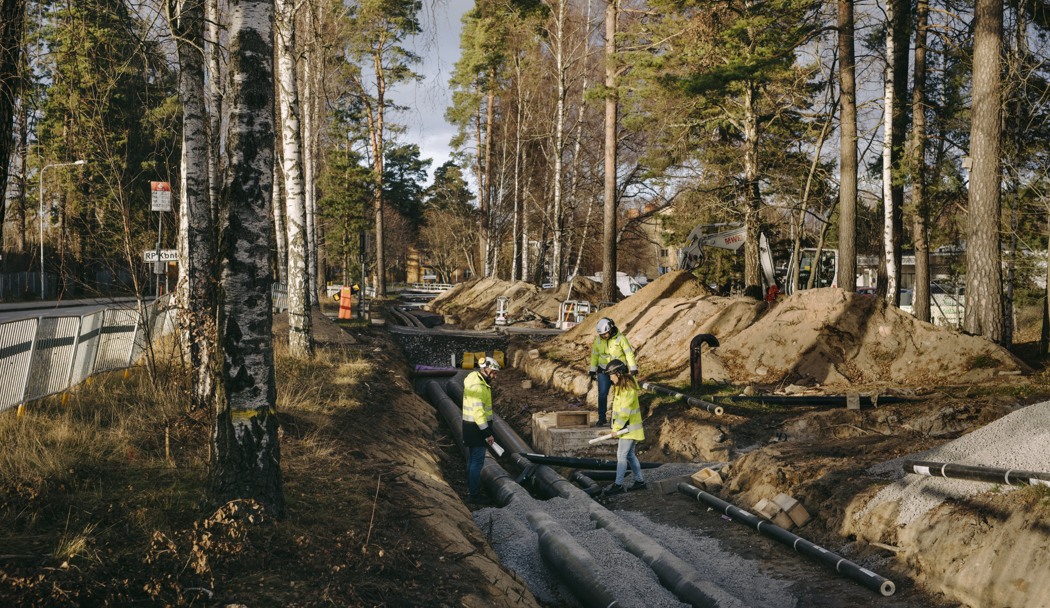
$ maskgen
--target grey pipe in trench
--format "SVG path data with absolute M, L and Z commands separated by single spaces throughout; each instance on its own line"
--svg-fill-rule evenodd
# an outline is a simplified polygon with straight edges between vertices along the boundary
M 541 556 L 552 571 L 560 573 L 575 597 L 587 608 L 611 608 L 619 605 L 617 599 L 599 580 L 600 567 L 588 551 L 569 534 L 547 513 L 540 511 L 530 511 L 526 516 L 532 528 L 537 532 Z
M 702 608 L 746 608 L 745 604 L 724 590 L 709 582 L 703 581 L 696 569 L 668 551 L 634 527 L 598 503 L 591 501 L 589 507 L 591 519 L 619 540 L 626 550 L 641 559 L 652 568 L 663 585 L 683 601 Z M 462 396 L 461 375 L 442 384 L 435 379 L 426 384 L 427 393 L 449 426 L 456 441 L 462 447 L 462 422 L 460 406 Z M 508 473 L 487 455 L 481 478 L 500 504 L 508 504 L 515 494 L 524 490 L 510 478 Z M 584 492 L 547 466 L 539 465 L 536 469 L 539 488 L 545 495 L 569 498 L 586 496 Z M 532 463 L 521 453 L 528 451 L 528 446 L 513 429 L 497 416 L 494 422 L 494 434 L 519 466 L 527 466 Z M 580 580 L 576 575 L 572 575 L 570 588 Z
M 689 404 L 695 407 L 698 407 L 715 415 L 723 415 L 723 408 L 715 404 L 682 394 L 667 387 L 649 382 L 641 382 L 642 388 L 652 391 L 675 397 L 681 400 L 685 400 Z
M 693 497 L 709 506 L 775 540 L 791 547 L 798 553 L 834 568 L 836 572 L 843 574 L 866 587 L 887 597 L 895 593 L 895 583 L 813 543 L 695 487 L 685 482 L 678 484 L 677 488 L 680 493 Z
M 1031 471 L 985 467 L 980 466 L 906 459 L 902 466 L 905 472 L 933 477 L 951 478 L 1012 485 L 1050 485 L 1050 473 Z

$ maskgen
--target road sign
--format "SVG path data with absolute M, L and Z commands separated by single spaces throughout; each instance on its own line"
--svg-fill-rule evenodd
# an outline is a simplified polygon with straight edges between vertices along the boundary
M 171 190 L 169 182 L 165 182 L 151 181 L 151 211 L 171 212 Z
M 164 262 L 178 261 L 178 251 L 174 249 L 163 249 L 159 251 L 160 255 L 159 261 Z M 152 249 L 143 251 L 143 258 L 145 262 L 158 262 L 157 250 Z

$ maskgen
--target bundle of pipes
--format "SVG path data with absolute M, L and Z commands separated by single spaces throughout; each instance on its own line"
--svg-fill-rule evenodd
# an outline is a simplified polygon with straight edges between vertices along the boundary
M 830 566 L 837 572 L 845 575 L 866 587 L 887 597 L 895 593 L 895 584 L 887 579 L 815 544 L 693 486 L 684 482 L 678 484 L 678 491 L 720 511 L 734 520 L 746 524 L 761 533 L 790 547 L 805 556 Z
M 528 445 L 497 415 L 492 426 L 496 439 L 505 446 L 510 457 L 520 468 L 535 467 L 539 491 L 549 497 L 573 498 L 587 496 L 590 518 L 620 541 L 625 550 L 641 559 L 652 568 L 660 582 L 678 598 L 694 606 L 709 608 L 746 608 L 746 604 L 713 583 L 703 580 L 698 571 L 630 524 L 603 507 L 547 466 L 533 464 L 526 456 Z M 546 513 L 531 510 L 526 517 L 538 534 L 541 554 L 551 571 L 560 576 L 574 595 L 586 606 L 616 606 L 617 602 L 593 573 L 598 571 L 586 551 L 565 535 Z M 461 412 L 457 402 L 462 402 L 462 378 L 466 374 L 445 381 L 431 380 L 425 385 L 425 394 L 447 423 L 454 439 L 466 455 L 462 439 Z M 532 498 L 488 453 L 482 472 L 482 480 L 499 505 L 508 505 L 516 496 Z
M 1009 485 L 1050 485 L 1050 473 L 957 464 L 906 459 L 902 464 L 904 472 L 933 477 L 941 477 L 995 483 L 1003 483 Z

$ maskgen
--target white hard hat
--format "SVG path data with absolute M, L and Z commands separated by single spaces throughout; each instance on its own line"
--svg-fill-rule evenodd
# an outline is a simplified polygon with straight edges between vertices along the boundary
M 484 357 L 478 362 L 478 367 L 482 369 L 491 369 L 497 371 L 499 371 L 501 368 L 497 361 L 491 357 Z
M 597 322 L 596 330 L 598 334 L 613 333 L 615 330 L 615 325 L 611 318 L 606 317 L 601 319 Z

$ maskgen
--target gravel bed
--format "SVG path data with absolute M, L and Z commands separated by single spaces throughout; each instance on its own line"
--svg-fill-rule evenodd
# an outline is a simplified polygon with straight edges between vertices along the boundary
M 965 498 L 991 490 L 994 485 L 983 482 L 905 474 L 902 468 L 903 459 L 911 459 L 989 467 L 1035 471 L 1050 471 L 1050 401 L 1023 407 L 981 428 L 939 447 L 875 465 L 868 470 L 870 474 L 897 480 L 881 490 L 855 517 L 859 519 L 876 506 L 887 501 L 898 502 L 900 506 L 897 521 L 898 525 L 906 525 L 921 517 L 947 500 Z M 1000 489 L 1007 491 L 1016 488 L 1004 485 Z
M 563 582 L 547 569 L 540 556 L 537 534 L 530 528 L 526 516 L 530 511 L 541 510 L 547 513 L 590 553 L 601 571 L 610 574 L 602 579 L 606 587 L 618 600 L 618 606 L 645 608 L 677 608 L 686 605 L 660 583 L 654 571 L 638 558 L 626 550 L 610 532 L 597 526 L 590 516 L 591 509 L 605 509 L 581 491 L 568 498 L 557 498 L 541 501 L 519 492 L 507 506 L 477 510 L 473 514 L 474 521 L 485 535 L 505 566 L 523 579 L 540 602 L 568 606 L 579 605 Z M 702 579 L 723 590 L 727 606 L 746 606 L 752 608 L 794 608 L 799 601 L 788 593 L 792 581 L 774 579 L 761 572 L 756 564 L 733 553 L 722 550 L 717 540 L 698 536 L 692 531 L 656 523 L 637 512 L 615 511 L 617 516 L 696 569 Z M 646 481 L 652 481 L 692 473 L 705 465 L 686 464 L 664 466 L 645 470 Z

